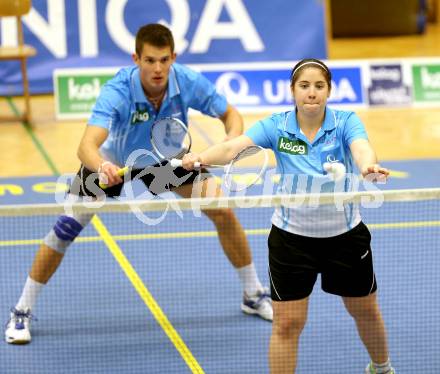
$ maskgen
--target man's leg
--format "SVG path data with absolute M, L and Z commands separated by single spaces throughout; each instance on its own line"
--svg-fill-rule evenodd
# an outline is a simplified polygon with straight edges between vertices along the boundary
M 17 344 L 25 344 L 31 341 L 30 328 L 31 312 L 43 287 L 55 272 L 60 264 L 68 247 L 75 239 L 81 231 L 91 220 L 93 214 L 80 214 L 71 216 L 60 216 L 55 224 L 54 228 L 46 235 L 36 254 L 30 271 L 24 286 L 21 296 L 16 305 L 11 311 L 10 319 L 7 325 L 5 333 L 5 339 L 8 343 Z
M 33 280 L 38 282 L 42 284 L 46 284 L 51 277 L 55 272 L 60 264 L 65 254 L 56 251 L 45 244 L 42 244 L 39 249 L 35 256 L 29 275 Z
M 216 227 L 221 245 L 225 254 L 230 262 L 235 268 L 242 283 L 245 296 L 244 302 L 242 306 L 242 310 L 247 313 L 256 314 L 267 320 L 272 320 L 272 311 L 270 299 L 268 293 L 261 284 L 257 275 L 252 259 L 251 251 L 244 231 L 234 212 L 230 209 L 225 209 L 214 209 L 204 210 L 203 213 L 209 217 Z M 221 188 L 215 184 L 214 178 L 210 178 L 205 180 L 196 182 L 195 184 L 187 184 L 178 187 L 172 190 L 184 198 L 199 197 L 209 197 L 214 198 L 222 196 Z
M 308 307 L 308 297 L 300 300 L 288 301 L 283 302 L 277 301 L 273 301 L 273 306 L 274 314 L 271 339 L 270 338 L 269 357 L 270 374 L 292 374 L 295 370 L 297 362 L 297 355 L 300 335 L 306 323 Z
M 23 311 L 32 310 L 37 300 L 39 294 L 44 286 L 55 272 L 63 258 L 64 254 L 56 251 L 43 243 L 40 246 L 36 254 L 30 271 L 22 292 L 21 296 L 14 309 Z
M 235 268 L 239 268 L 252 264 L 252 256 L 245 233 L 240 223 L 231 209 L 210 209 L 203 211 L 213 222 L 218 232 L 220 242 L 227 257 L 231 263 Z M 216 181 L 212 178 L 193 184 L 187 184 L 176 188 L 172 191 L 185 198 L 198 197 L 209 197 L 214 198 L 222 196 L 221 188 L 213 184 Z

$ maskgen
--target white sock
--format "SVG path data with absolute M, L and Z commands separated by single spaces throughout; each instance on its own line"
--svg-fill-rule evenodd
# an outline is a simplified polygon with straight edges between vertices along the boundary
M 240 268 L 236 268 L 239 277 L 242 285 L 243 291 L 248 295 L 255 295 L 258 291 L 264 289 L 260 282 L 257 275 L 255 267 L 253 263 Z
M 44 286 L 45 285 L 34 280 L 28 276 L 20 298 L 16 306 L 16 310 L 25 310 L 30 309 L 32 310 L 36 302 L 38 296 Z
M 381 364 L 377 364 L 373 362 L 373 366 L 376 371 L 377 374 L 386 374 L 390 372 L 391 372 L 392 369 L 389 358 L 386 362 Z

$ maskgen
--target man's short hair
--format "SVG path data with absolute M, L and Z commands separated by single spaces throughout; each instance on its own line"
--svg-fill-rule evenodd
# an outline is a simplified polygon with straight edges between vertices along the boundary
M 170 30 L 166 27 L 160 24 L 148 24 L 139 28 L 139 29 L 136 35 L 136 43 L 135 47 L 137 56 L 141 56 L 144 44 L 149 44 L 156 47 L 170 47 L 172 53 L 174 53 L 174 41 L 173 36 Z

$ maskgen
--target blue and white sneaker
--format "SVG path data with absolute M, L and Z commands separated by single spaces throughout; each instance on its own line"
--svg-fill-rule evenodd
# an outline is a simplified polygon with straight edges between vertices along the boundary
M 5 339 L 7 343 L 12 344 L 26 344 L 31 341 L 30 326 L 30 322 L 33 317 L 29 309 L 25 310 L 17 310 L 16 308 L 12 308 L 11 311 L 10 318 L 6 325 L 5 335 Z
M 365 373 L 368 374 L 379 374 L 373 366 L 371 362 L 366 366 Z M 395 371 L 392 367 L 390 370 L 385 373 L 387 374 L 395 374 Z
M 241 310 L 245 313 L 249 314 L 256 315 L 268 321 L 273 321 L 273 315 L 272 302 L 270 296 L 270 290 L 266 288 L 259 291 L 254 295 L 249 296 L 244 292 L 243 298 L 243 302 L 241 305 Z

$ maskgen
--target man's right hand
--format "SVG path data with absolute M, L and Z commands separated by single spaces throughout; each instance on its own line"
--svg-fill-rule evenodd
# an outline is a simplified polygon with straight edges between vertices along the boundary
M 116 165 L 114 164 L 109 161 L 104 161 L 100 166 L 98 170 L 99 176 L 99 182 L 100 184 L 104 184 L 108 187 L 111 187 L 118 184 L 122 183 L 123 181 L 122 177 L 118 175 L 118 171 L 121 169 Z

